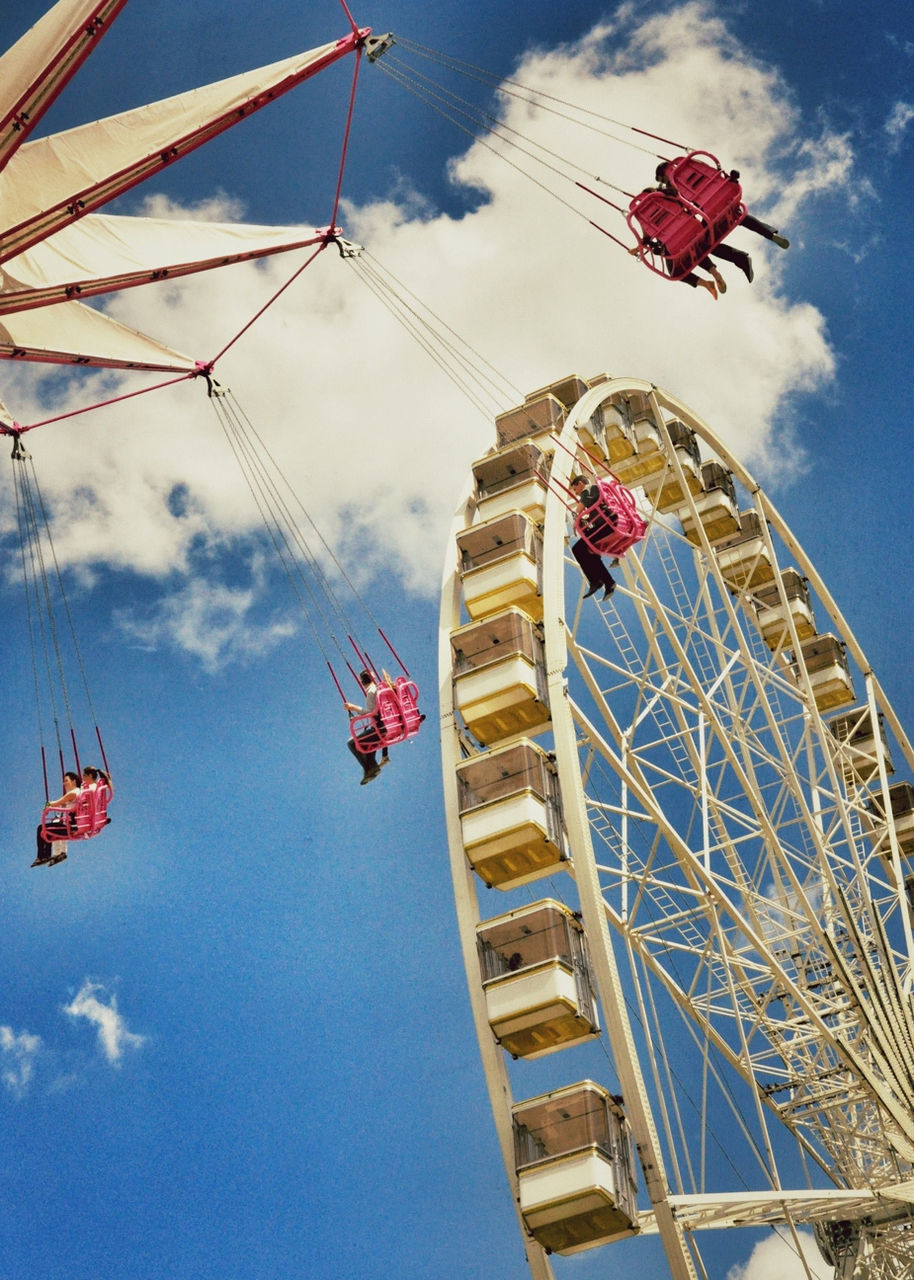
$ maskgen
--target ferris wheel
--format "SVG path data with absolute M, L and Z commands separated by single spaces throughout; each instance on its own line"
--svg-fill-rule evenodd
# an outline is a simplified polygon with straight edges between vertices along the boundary
M 723 1227 L 778 1228 L 797 1251 L 799 1275 L 810 1234 L 835 1277 L 901 1278 L 914 1270 L 914 1020 L 911 1013 L 914 822 L 914 751 L 862 651 L 815 569 L 762 489 L 707 425 L 675 397 L 643 380 L 570 377 L 537 391 L 496 419 L 497 445 L 476 463 L 457 513 L 442 595 L 440 657 L 443 775 L 456 905 L 469 992 L 495 1124 L 531 1272 L 539 1280 L 553 1276 L 551 1257 L 606 1245 L 629 1252 L 645 1237 L 660 1237 L 671 1277 L 704 1277 L 703 1233 Z M 633 492 L 648 534 L 622 558 L 610 598 L 592 598 L 567 547 L 569 482 L 574 472 L 615 477 Z

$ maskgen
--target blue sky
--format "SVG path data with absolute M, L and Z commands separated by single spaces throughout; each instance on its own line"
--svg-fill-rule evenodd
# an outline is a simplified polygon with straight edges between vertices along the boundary
M 28 869 L 41 785 L 20 593 L 4 583 L 3 717 L 19 783 L 2 819 L 5 877 L 0 1025 L 0 1278 L 273 1280 L 389 1277 L 521 1280 L 527 1273 L 478 1065 L 457 939 L 441 806 L 435 708 L 438 582 L 447 528 L 470 462 L 491 444 L 492 428 L 397 330 L 339 262 L 320 262 L 219 369 L 354 572 L 422 689 L 428 723 L 371 788 L 359 788 L 335 694 L 278 575 L 256 561 L 241 487 L 196 385 L 38 430 L 28 437 L 70 574 L 71 602 L 118 791 L 110 831 L 51 872 Z M 482 152 L 372 68 L 362 68 L 342 224 L 525 392 L 575 370 L 651 378 L 692 404 L 759 475 L 838 601 L 905 723 L 914 722 L 914 691 L 904 642 L 912 528 L 906 386 L 913 312 L 905 249 L 910 233 L 914 31 L 907 7 L 848 0 L 622 7 L 536 0 L 522 7 L 392 0 L 354 18 L 507 76 L 549 69 L 559 84 L 608 103 L 609 114 L 734 157 L 753 207 L 780 217 L 793 245 L 787 255 L 753 245 L 758 277 L 751 292 L 740 278 L 718 303 L 659 281 Z M 57 130 L 289 55 L 345 33 L 347 24 L 333 0 L 241 6 L 133 0 L 47 120 Z M 121 212 L 147 212 L 146 196 L 263 223 L 320 225 L 329 217 L 350 63 L 303 87 L 121 203 Z M 197 356 L 212 355 L 291 269 L 274 261 L 157 294 L 143 288 L 115 301 L 111 313 Z M 98 389 L 18 367 L 4 374 L 1 397 L 23 423 L 98 397 Z M 589 142 L 593 170 L 635 183 L 648 158 Z M 0 14 L 0 42 L 6 48 L 46 7 L 24 2 Z M 610 1275 L 614 1253 L 556 1262 L 558 1276 Z M 715 1245 L 718 1272 L 749 1259 L 753 1236 Z M 185 529 L 165 500 L 186 483 L 195 517 Z M 639 77 L 650 51 L 663 75 Z M 88 496 L 75 519 L 68 494 Z

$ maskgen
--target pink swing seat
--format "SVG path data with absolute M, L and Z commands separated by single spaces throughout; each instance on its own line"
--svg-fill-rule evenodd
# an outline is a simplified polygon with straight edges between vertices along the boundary
M 714 244 L 718 244 L 744 220 L 747 210 L 742 201 L 741 187 L 737 179 L 724 171 L 716 157 L 706 151 L 693 151 L 668 163 L 665 178 L 676 190 L 681 199 L 708 224 Z
M 111 792 L 103 783 L 97 787 L 81 790 L 75 805 L 71 807 L 46 806 L 42 812 L 41 827 L 42 838 L 50 843 L 56 840 L 84 840 L 98 835 L 108 823 L 107 807 Z M 48 830 L 51 824 L 68 829 L 66 835 Z
M 640 260 L 651 270 L 672 280 L 682 280 L 745 219 L 747 211 L 741 199 L 741 188 L 738 182 L 723 171 L 716 158 L 708 152 L 692 152 L 668 162 L 665 180 L 676 188 L 676 196 L 657 190 L 643 191 L 631 200 L 626 220 L 638 242 Z M 714 167 L 699 158 L 705 156 L 714 163 Z
M 424 717 L 418 710 L 419 691 L 414 681 L 402 676 L 394 681 L 393 686 L 385 682 L 378 686 L 375 712 L 365 712 L 352 718 L 350 722 L 352 743 L 359 754 L 370 754 L 380 749 L 406 740 L 416 735 Z
M 645 536 L 648 524 L 638 512 L 631 491 L 616 478 L 612 476 L 598 481 L 599 495 L 596 502 L 585 508 L 575 516 L 574 532 L 590 549 L 600 555 L 620 557 Z

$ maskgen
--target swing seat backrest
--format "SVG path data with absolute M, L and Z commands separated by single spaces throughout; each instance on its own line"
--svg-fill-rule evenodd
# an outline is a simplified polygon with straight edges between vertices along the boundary
M 614 477 L 598 481 L 599 495 L 597 501 L 577 514 L 574 523 L 575 534 L 592 550 L 601 555 L 620 557 L 644 537 L 648 524 L 638 512 L 631 491 Z
M 107 823 L 107 800 L 109 794 L 107 788 L 90 788 L 82 789 L 74 807 L 72 823 L 72 839 L 86 839 L 97 835 Z
M 411 737 L 418 733 L 422 718 L 418 708 L 419 691 L 417 685 L 413 681 L 401 676 L 395 682 L 395 689 L 399 704 L 401 716 L 404 728 L 404 738 Z
M 717 244 L 741 222 L 746 214 L 739 182 L 722 170 L 717 159 L 710 152 L 689 152 L 668 163 L 665 178 L 676 190 L 683 201 L 697 211 L 709 226 L 713 243 Z
M 376 714 L 380 728 L 382 742 L 387 745 L 401 741 L 406 735 L 398 696 L 395 689 L 386 684 L 381 684 L 378 689 L 377 694 Z
M 681 280 L 709 252 L 710 236 L 708 229 L 682 201 L 656 189 L 640 193 L 632 199 L 626 219 L 641 247 L 640 258 L 651 270 L 675 280 Z
M 111 821 L 107 815 L 107 807 L 111 797 L 111 790 L 105 785 L 99 782 L 95 794 L 95 804 L 94 825 L 96 834 Z

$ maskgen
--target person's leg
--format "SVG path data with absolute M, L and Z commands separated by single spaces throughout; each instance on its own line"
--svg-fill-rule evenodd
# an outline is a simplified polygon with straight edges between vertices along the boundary
M 754 274 L 750 254 L 721 242 L 714 250 L 718 257 L 735 265 L 745 274 L 749 283 L 753 282 Z
M 42 837 L 42 827 L 40 823 L 36 830 L 37 849 L 35 861 L 30 865 L 35 866 L 49 863 L 51 855 L 51 845 Z
M 789 248 L 789 240 L 783 236 L 773 227 L 748 213 L 739 225 L 773 242 L 783 249 Z
M 727 284 L 713 260 L 710 256 L 707 256 L 697 264 L 703 269 L 708 271 L 712 276 L 717 288 L 718 293 L 722 295 L 727 292 Z
M 717 289 L 713 281 L 704 279 L 691 272 L 690 272 L 679 281 L 686 284 L 693 288 L 700 286 L 710 292 L 713 298 L 717 300 Z
M 583 539 L 578 539 L 572 545 L 571 549 L 574 557 L 578 563 L 588 583 L 587 597 L 593 594 L 602 586 L 607 594 L 611 591 L 615 584 L 601 557 L 588 546 Z
M 50 862 L 52 854 L 52 844 L 42 836 L 42 824 L 39 824 L 36 830 L 36 858 L 31 866 L 46 865 Z M 53 823 L 47 825 L 47 833 L 53 839 L 66 839 L 68 832 L 66 826 L 60 823 Z
M 375 753 L 371 752 L 365 753 L 358 751 L 355 744 L 350 737 L 347 741 L 347 746 L 351 753 L 360 764 L 364 774 L 368 774 L 377 768 Z

